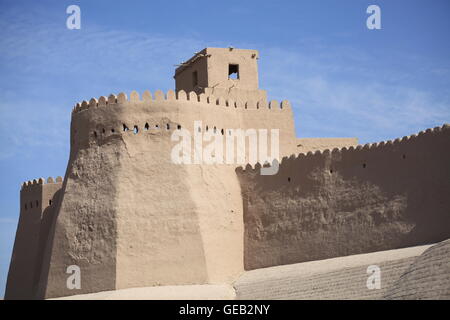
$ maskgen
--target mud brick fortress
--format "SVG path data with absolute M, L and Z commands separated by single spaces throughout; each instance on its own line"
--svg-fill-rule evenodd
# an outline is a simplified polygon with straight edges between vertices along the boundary
M 5 299 L 41 299 L 152 286 L 227 284 L 233 285 L 239 298 L 255 298 L 260 293 L 275 292 L 274 284 L 260 284 L 276 274 L 282 276 L 285 265 L 303 265 L 326 259 L 350 259 L 355 256 L 440 243 L 438 249 L 429 248 L 415 260 L 396 259 L 403 269 L 387 268 L 385 279 L 391 279 L 392 287 L 385 297 L 395 297 L 412 286 L 401 287 L 401 281 L 410 281 L 401 274 L 415 275 L 407 269 L 428 257 L 432 253 L 449 262 L 450 242 L 442 242 L 450 237 L 450 125 L 445 125 L 391 141 L 359 145 L 356 138 L 300 138 L 296 136 L 292 108 L 289 102 L 269 100 L 258 84 L 258 51 L 229 48 L 206 48 L 178 67 L 175 72 L 176 90 L 136 93 L 103 96 L 79 103 L 73 108 L 70 131 L 70 157 L 64 178 L 37 179 L 23 183 L 20 193 L 20 216 L 7 282 Z M 194 133 L 194 121 L 202 121 L 202 132 L 210 130 L 226 136 L 229 129 L 279 129 L 279 172 L 273 175 L 260 175 L 261 164 L 175 164 L 171 159 L 171 133 L 182 128 Z M 448 293 L 450 272 L 448 262 L 442 262 L 437 270 L 432 264 L 427 271 Z M 67 287 L 67 266 L 78 265 L 81 271 L 81 289 L 72 290 Z M 304 288 L 303 293 L 314 289 Z

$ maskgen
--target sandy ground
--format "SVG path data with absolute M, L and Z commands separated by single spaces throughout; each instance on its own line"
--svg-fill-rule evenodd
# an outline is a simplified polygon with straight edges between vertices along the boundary
M 113 291 L 107 291 L 89 294 L 77 295 L 53 299 L 50 300 L 188 300 L 231 300 L 235 298 L 235 293 L 233 287 L 228 285 L 185 285 L 181 286 L 167 286 L 149 287 L 124 289 Z
M 418 256 L 433 245 L 425 245 L 414 247 L 348 256 L 316 261 L 265 268 L 248 271 L 242 274 L 234 284 L 234 287 L 230 285 L 200 285 L 166 286 L 133 288 L 64 297 L 56 299 L 72 300 L 180 300 L 184 299 L 203 300 L 229 300 L 236 299 L 236 293 L 234 288 L 261 284 L 272 279 L 293 279 L 298 277 L 302 278 L 319 274 L 323 274 L 350 268 L 404 259 Z

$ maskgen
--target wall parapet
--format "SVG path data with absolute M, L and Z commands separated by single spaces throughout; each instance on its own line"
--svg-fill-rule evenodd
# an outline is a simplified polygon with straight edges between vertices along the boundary
M 60 176 L 55 177 L 57 178 L 49 177 L 47 179 L 43 178 L 40 178 L 27 181 L 22 183 L 21 188 L 21 190 L 23 190 L 27 188 L 32 187 L 39 185 L 52 184 L 62 184 L 63 180 L 64 179 Z
M 279 103 L 277 100 L 265 101 L 244 101 L 221 97 L 217 97 L 212 95 L 207 95 L 203 93 L 199 95 L 193 91 L 187 93 L 183 90 L 176 92 L 172 90 L 168 90 L 166 94 L 161 90 L 155 91 L 153 95 L 150 91 L 146 90 L 143 93 L 141 97 L 137 91 L 131 91 L 129 98 L 126 94 L 122 92 L 117 95 L 112 94 L 107 97 L 103 96 L 96 98 L 92 98 L 88 101 L 85 100 L 76 104 L 72 110 L 72 115 L 89 109 L 100 107 L 106 107 L 113 104 L 133 102 L 143 102 L 147 103 L 167 101 L 181 101 L 195 103 L 200 103 L 228 107 L 233 107 L 236 109 L 250 109 L 273 110 L 283 110 L 290 109 L 292 104 L 287 100 L 283 100 Z
M 400 146 L 406 143 L 425 137 L 442 134 L 444 132 L 450 133 L 450 124 L 446 124 L 421 131 L 416 134 L 413 134 L 392 140 L 388 140 L 374 143 L 360 144 L 356 146 L 328 149 L 323 150 L 311 151 L 304 153 L 297 153 L 281 158 L 280 165 L 284 165 L 288 162 L 305 159 L 306 158 L 315 157 L 323 155 L 334 155 L 338 156 L 341 154 L 348 152 L 358 152 L 362 150 L 371 150 L 380 149 L 392 146 Z M 259 171 L 264 164 L 259 163 L 252 164 L 247 164 L 244 166 L 240 166 L 236 168 L 237 172 L 250 172 Z

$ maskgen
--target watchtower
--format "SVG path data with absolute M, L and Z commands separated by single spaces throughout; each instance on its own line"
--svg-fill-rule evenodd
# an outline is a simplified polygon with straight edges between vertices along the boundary
M 220 96 L 236 100 L 249 101 L 267 101 L 267 95 L 265 91 L 258 88 L 258 71 L 257 62 L 259 55 L 257 50 L 237 49 L 230 47 L 228 48 L 206 48 L 201 51 L 196 53 L 193 57 L 179 65 L 175 72 L 175 76 L 176 92 L 183 90 L 187 92 L 193 91 L 199 94 L 204 93 L 208 95 Z
M 59 196 L 58 192 L 62 186 L 62 177 L 57 177 L 55 181 L 52 177 L 48 177 L 47 184 L 43 178 L 31 181 L 25 182 L 22 186 L 20 193 L 20 214 L 8 276 L 5 297 L 7 299 L 33 299 L 38 284 L 41 267 L 43 251 L 45 247 L 51 224 L 55 211 L 55 204 Z

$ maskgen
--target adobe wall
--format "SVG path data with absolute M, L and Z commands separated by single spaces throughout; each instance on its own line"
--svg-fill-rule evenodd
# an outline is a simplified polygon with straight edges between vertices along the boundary
M 295 136 L 292 112 L 288 102 L 255 105 L 190 93 L 178 92 L 177 98 L 172 90 L 167 93 L 156 91 L 153 97 L 148 91 L 141 97 L 134 91 L 128 100 L 125 94 L 95 99 L 77 105 L 73 112 L 71 128 L 71 154 L 63 186 L 64 195 L 52 230 L 41 279 L 42 297 L 54 297 L 142 286 L 232 282 L 243 270 L 243 238 L 242 203 L 240 188 L 235 172 L 236 165 L 176 165 L 170 160 L 171 150 L 175 143 L 170 140 L 171 134 L 180 127 L 193 132 L 195 119 L 203 122 L 202 131 L 227 129 L 242 128 L 280 128 L 280 154 L 289 154 L 295 147 Z M 81 290 L 67 290 L 65 269 L 72 264 L 80 266 L 82 277 Z
M 41 177 L 40 179 L 26 182 L 22 185 L 20 193 L 20 213 L 12 255 L 8 276 L 5 294 L 5 299 L 29 299 L 33 298 L 36 290 L 39 278 L 40 263 L 42 260 L 42 246 L 45 242 L 48 232 L 48 223 L 52 218 L 54 214 L 55 203 L 57 196 L 62 184 L 62 180 L 59 176 L 56 181 L 52 178 L 48 178 L 47 183 Z
M 362 146 L 314 152 L 283 159 L 278 174 L 273 176 L 259 176 L 259 165 L 237 170 L 244 200 L 244 257 L 245 269 L 251 269 L 391 249 L 437 242 L 449 238 L 450 230 L 450 126 L 446 125 L 401 139 Z
M 348 148 L 352 146 L 356 147 L 358 144 L 358 138 L 297 138 L 297 153 L 306 153 L 311 151 L 313 152 L 318 150 L 323 151 L 327 149 L 331 150 L 335 148 L 344 148 L 344 147 Z
M 176 69 L 174 78 L 175 82 L 176 91 L 184 90 L 185 92 L 189 92 L 193 91 L 199 94 L 203 92 L 203 88 L 208 87 L 208 71 L 206 55 L 206 48 L 187 61 L 183 63 Z M 196 86 L 193 85 L 193 78 L 192 73 L 196 71 L 197 72 L 198 82 Z

